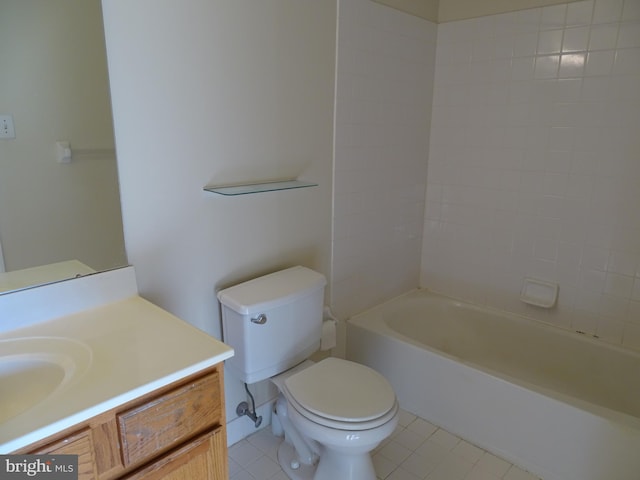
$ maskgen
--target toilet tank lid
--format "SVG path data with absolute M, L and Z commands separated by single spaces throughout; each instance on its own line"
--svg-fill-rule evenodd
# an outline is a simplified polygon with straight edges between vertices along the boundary
M 253 314 L 293 302 L 298 297 L 303 296 L 315 290 L 324 288 L 326 280 L 323 275 L 308 268 L 300 266 L 290 268 L 259 277 L 219 291 L 217 297 L 223 305 L 243 315 Z

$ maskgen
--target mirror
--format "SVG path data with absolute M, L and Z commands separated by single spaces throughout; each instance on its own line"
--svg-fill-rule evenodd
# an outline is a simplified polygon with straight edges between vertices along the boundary
M 123 237 L 101 5 L 100 0 L 0 0 L 0 293 L 123 266 L 127 263 Z M 69 142 L 71 157 L 70 162 L 59 162 L 65 152 L 56 146 L 59 141 Z

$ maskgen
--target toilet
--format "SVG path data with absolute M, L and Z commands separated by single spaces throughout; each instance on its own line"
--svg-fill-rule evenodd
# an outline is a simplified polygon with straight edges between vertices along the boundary
M 315 363 L 307 358 L 319 349 L 322 332 L 325 277 L 319 273 L 302 266 L 296 266 L 242 283 L 218 292 L 218 298 L 222 306 L 223 337 L 225 342 L 234 348 L 236 354 L 225 362 L 226 370 L 247 384 L 269 379 L 278 387 L 279 393 L 272 419 L 273 431 L 282 431 L 285 438 L 278 450 L 278 462 L 292 480 L 375 480 L 376 476 L 372 462 L 370 452 L 392 433 L 397 426 L 399 409 L 395 393 L 385 378 L 371 368 L 350 361 L 331 357 Z

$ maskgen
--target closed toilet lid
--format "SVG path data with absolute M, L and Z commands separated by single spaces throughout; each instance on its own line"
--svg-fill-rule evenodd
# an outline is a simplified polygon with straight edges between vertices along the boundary
M 285 380 L 286 389 L 301 407 L 320 417 L 346 422 L 362 422 L 379 418 L 388 412 L 394 407 L 396 400 L 395 393 L 385 378 L 377 372 L 366 366 L 349 361 L 331 357 L 313 365 L 293 375 Z

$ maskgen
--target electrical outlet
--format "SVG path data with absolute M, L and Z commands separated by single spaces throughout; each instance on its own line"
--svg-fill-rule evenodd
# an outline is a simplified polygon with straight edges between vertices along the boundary
M 0 139 L 11 139 L 15 138 L 15 132 L 14 128 L 13 119 L 11 115 L 0 115 Z

